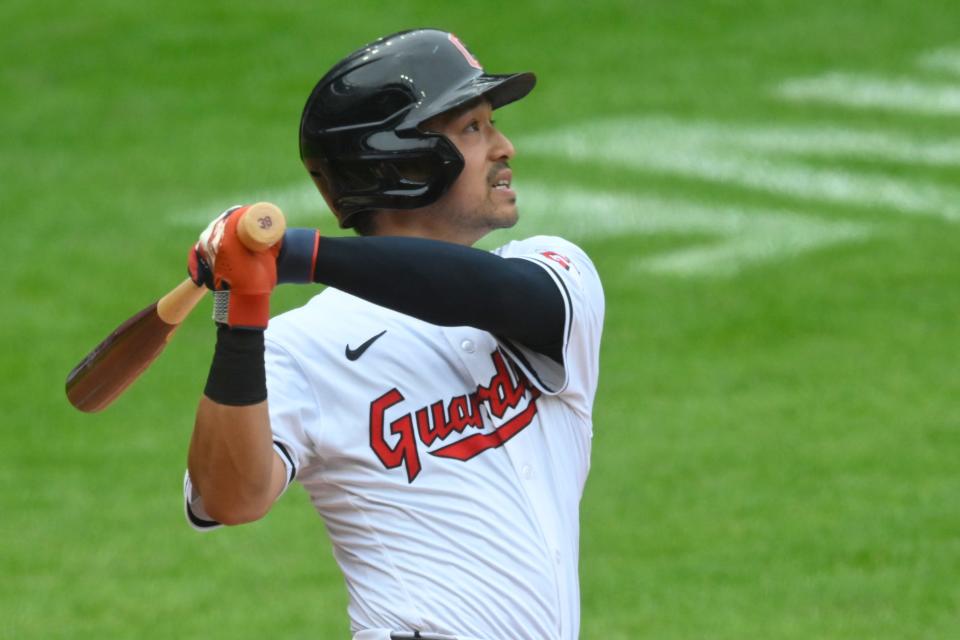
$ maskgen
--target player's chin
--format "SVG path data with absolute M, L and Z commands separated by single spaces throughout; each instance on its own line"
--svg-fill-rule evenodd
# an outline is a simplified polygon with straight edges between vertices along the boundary
M 497 228 L 510 228 L 516 225 L 519 219 L 519 212 L 515 199 L 508 205 L 506 204 L 500 207 L 496 215 Z
M 483 208 L 485 213 L 481 216 L 486 226 L 491 229 L 501 229 L 513 227 L 518 221 L 519 216 L 516 195 L 511 192 L 508 194 L 500 192 L 492 194 Z

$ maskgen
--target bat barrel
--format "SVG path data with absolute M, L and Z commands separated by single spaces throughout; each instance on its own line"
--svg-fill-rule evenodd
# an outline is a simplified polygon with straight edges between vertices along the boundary
M 161 298 L 124 322 L 87 355 L 69 374 L 66 381 L 66 395 L 73 406 L 82 411 L 95 412 L 104 409 L 123 393 L 160 354 L 179 325 L 202 298 L 205 292 L 204 287 L 197 287 L 189 278 Z M 264 251 L 282 239 L 286 228 L 285 216 L 277 206 L 266 202 L 259 202 L 248 207 L 238 223 L 237 234 L 241 242 L 252 251 Z
M 178 325 L 171 325 L 162 320 L 156 310 L 157 304 L 153 303 L 136 314 L 122 324 L 87 355 L 69 374 L 66 381 L 66 396 L 75 408 L 85 412 L 97 412 L 107 407 L 142 373 L 164 348 Z

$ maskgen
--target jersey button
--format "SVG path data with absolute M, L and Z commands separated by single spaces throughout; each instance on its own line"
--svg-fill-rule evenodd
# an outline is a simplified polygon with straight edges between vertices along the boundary
M 475 346 L 472 341 L 467 339 L 462 341 L 460 347 L 466 352 L 471 354 L 475 352 Z
M 529 480 L 532 476 L 532 468 L 528 465 L 523 465 L 521 469 L 521 474 L 524 478 Z

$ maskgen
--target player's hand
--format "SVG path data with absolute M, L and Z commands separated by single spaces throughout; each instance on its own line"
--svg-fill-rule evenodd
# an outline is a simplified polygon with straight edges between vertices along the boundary
M 280 251 L 280 242 L 265 251 L 252 251 L 242 244 L 237 234 L 237 224 L 248 207 L 236 206 L 227 210 L 208 225 L 188 255 L 188 272 L 191 278 L 198 286 L 203 285 L 217 292 L 229 292 L 229 295 L 218 293 L 214 312 L 215 319 L 232 327 L 259 329 L 266 328 L 269 318 L 269 298 L 277 282 L 277 257 Z
M 232 213 L 243 208 L 241 204 L 229 208 L 212 221 L 200 235 L 198 241 L 190 250 L 188 254 L 188 275 L 197 286 L 205 286 L 209 289 L 215 290 L 213 268 L 222 238 L 227 219 Z

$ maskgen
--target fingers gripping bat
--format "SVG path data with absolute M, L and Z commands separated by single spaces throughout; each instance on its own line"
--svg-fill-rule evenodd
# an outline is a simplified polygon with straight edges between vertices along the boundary
M 96 412 L 105 408 L 121 395 L 160 354 L 177 328 L 204 296 L 206 288 L 195 284 L 189 277 L 164 296 L 125 321 L 89 353 L 68 375 L 66 381 L 66 395 L 72 405 L 83 412 Z M 254 251 L 266 250 L 281 239 L 286 227 L 285 219 L 279 208 L 272 204 L 263 202 L 249 206 L 237 226 L 238 239 L 248 248 Z

